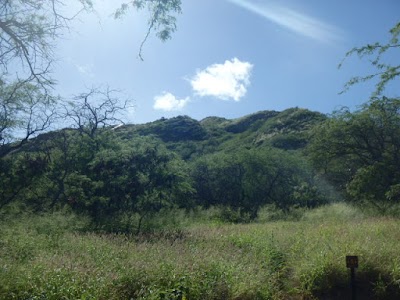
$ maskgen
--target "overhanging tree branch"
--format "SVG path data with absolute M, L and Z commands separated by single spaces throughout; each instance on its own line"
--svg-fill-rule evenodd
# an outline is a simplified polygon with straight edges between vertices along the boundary
M 2 1 L 2 5 L 0 5 L 0 76 L 3 81 L 8 77 L 13 77 L 15 72 L 18 78 L 23 78 L 30 81 L 34 80 L 41 85 L 48 86 L 52 84 L 50 68 L 54 60 L 53 51 L 55 47 L 55 39 L 60 38 L 64 30 L 68 30 L 70 22 L 83 10 L 92 8 L 90 0 L 73 0 L 82 3 L 82 9 L 70 17 L 63 14 L 62 9 L 65 4 L 59 0 L 14 0 L 12 1 Z
M 144 46 L 153 30 L 156 30 L 156 36 L 162 41 L 167 41 L 177 29 L 176 22 L 176 18 L 173 14 L 178 14 L 182 12 L 181 4 L 181 0 L 133 0 L 122 4 L 119 9 L 115 10 L 114 17 L 116 18 L 120 18 L 125 15 L 130 6 L 134 7 L 137 10 L 147 9 L 150 15 L 148 22 L 148 28 L 139 48 L 138 56 L 143 62 L 143 57 L 142 55 Z
M 371 96 L 374 97 L 381 95 L 388 83 L 396 79 L 400 74 L 400 65 L 391 65 L 384 62 L 384 55 L 389 53 L 391 51 L 400 50 L 400 44 L 398 38 L 400 34 L 400 21 L 390 30 L 391 38 L 386 44 L 376 43 L 354 48 L 347 52 L 344 58 L 338 67 L 341 68 L 346 60 L 351 56 L 356 55 L 361 59 L 368 58 L 372 66 L 378 70 L 374 73 L 363 76 L 356 76 L 351 78 L 345 85 L 343 89 L 340 93 L 341 94 L 349 90 L 350 87 L 361 82 L 365 82 L 377 78 L 378 80 L 375 90 Z

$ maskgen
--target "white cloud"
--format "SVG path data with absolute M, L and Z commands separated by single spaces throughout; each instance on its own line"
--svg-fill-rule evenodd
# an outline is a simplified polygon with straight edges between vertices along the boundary
M 83 65 L 75 64 L 76 68 L 77 68 L 78 72 L 84 75 L 86 75 L 90 77 L 94 77 L 93 66 L 94 68 L 93 64 L 85 64 Z
M 250 77 L 253 66 L 250 62 L 243 62 L 236 58 L 232 58 L 234 59 L 225 61 L 224 64 L 214 64 L 201 71 L 198 71 L 194 78 L 190 79 L 190 82 L 195 93 L 201 96 L 213 96 L 223 100 L 230 100 L 239 101 L 246 94 L 250 81 Z
M 93 72 L 94 67 L 93 63 L 89 63 L 83 64 L 77 63 L 73 58 L 69 57 L 67 57 L 66 60 L 70 65 L 74 66 L 78 72 L 84 76 L 91 77 L 89 78 L 94 78 L 95 76 L 94 70 Z
M 321 42 L 334 43 L 342 40 L 342 33 L 340 29 L 319 20 L 280 5 L 254 3 L 254 1 L 246 0 L 226 0 L 232 3 L 247 10 L 296 33 Z
M 163 92 L 162 95 L 155 96 L 154 98 L 155 104 L 154 102 L 153 108 L 157 110 L 172 111 L 177 111 L 183 109 L 189 101 L 189 97 L 187 97 L 183 99 L 179 99 L 177 98 L 172 94 L 168 92 Z

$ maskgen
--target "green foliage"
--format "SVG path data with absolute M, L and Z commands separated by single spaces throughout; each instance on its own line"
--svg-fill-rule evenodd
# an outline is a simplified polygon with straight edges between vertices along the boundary
M 282 132 L 289 133 L 294 131 L 297 132 L 308 129 L 321 122 L 326 118 L 322 113 L 310 111 L 306 109 L 296 108 L 291 108 L 285 110 L 277 115 L 273 122 L 268 124 L 267 129 L 272 132 Z
M 383 97 L 379 99 L 374 99 L 362 106 L 360 110 L 353 113 L 346 109 L 336 112 L 332 118 L 315 130 L 315 134 L 309 149 L 309 154 L 315 165 L 329 181 L 333 183 L 338 189 L 346 193 L 355 202 L 368 202 L 384 209 L 388 203 L 398 203 L 397 187 L 400 181 L 399 164 L 400 142 L 400 117 L 399 113 L 400 107 L 400 100 Z
M 207 128 L 213 128 L 217 127 L 222 126 L 226 123 L 230 123 L 231 122 L 227 119 L 221 117 L 211 116 L 212 117 L 207 117 L 203 119 L 200 121 L 201 125 Z
M 194 120 L 186 116 L 181 116 L 168 119 L 163 118 L 148 124 L 123 126 L 115 131 L 122 139 L 127 140 L 139 135 L 145 136 L 154 135 L 161 139 L 166 145 L 168 149 L 179 154 L 185 160 L 190 161 L 205 155 L 220 152 L 235 152 L 239 149 L 251 149 L 263 146 L 271 146 L 279 148 L 301 150 L 308 142 L 310 129 L 326 119 L 323 114 L 302 109 L 295 108 L 286 110 L 284 112 L 264 111 L 237 119 L 231 120 L 215 117 L 210 117 L 200 121 Z
M 262 112 L 255 113 L 238 119 L 233 122 L 230 123 L 226 128 L 227 132 L 240 133 L 249 130 L 250 127 L 255 128 L 256 128 L 263 124 L 262 122 L 257 122 L 260 121 L 264 121 L 269 119 L 277 115 L 279 113 L 275 111 L 260 111 Z
M 305 137 L 303 137 L 298 134 L 291 133 L 291 134 L 280 135 L 272 138 L 271 141 L 271 145 L 274 147 L 287 150 L 294 150 L 304 148 L 307 144 L 308 143 Z
M 15 77 L 20 83 L 33 82 L 37 82 L 42 87 L 49 85 L 54 84 L 53 80 L 50 78 L 51 66 L 54 60 L 54 55 L 53 51 L 56 45 L 53 41 L 62 35 L 64 29 L 68 29 L 73 16 L 65 15 L 64 4 L 62 1 L 50 0 L 46 1 L 24 0 L 13 0 L 3 2 L 0 8 L 0 39 L 2 42 L 0 48 L 0 81 L 4 82 L 7 77 Z M 78 0 L 82 8 L 89 10 L 92 6 L 91 0 Z
M 59 209 L 65 206 L 72 208 L 75 212 L 91 216 L 94 226 L 101 230 L 127 232 L 148 230 L 154 215 L 163 210 L 177 207 L 189 210 L 196 206 L 208 207 L 212 206 L 221 207 L 220 219 L 232 222 L 247 222 L 256 218 L 260 208 L 269 203 L 289 213 L 291 206 L 313 207 L 325 202 L 324 198 L 311 170 L 301 157 L 300 153 L 283 151 L 264 145 L 254 144 L 254 138 L 268 125 L 272 129 L 274 114 L 281 120 L 295 119 L 300 121 L 291 121 L 289 132 L 308 128 L 307 122 L 317 122 L 314 114 L 304 110 L 294 109 L 281 114 L 261 112 L 238 121 L 246 130 L 237 134 L 227 132 L 226 126 L 232 121 L 216 119 L 199 122 L 188 117 L 165 119 L 142 125 L 121 126 L 116 129 L 104 127 L 90 127 L 92 114 L 86 118 L 79 114 L 74 115 L 80 121 L 83 128 L 69 129 L 44 134 L 26 143 L 19 152 L 3 159 L 4 174 L 1 178 L 4 187 L 9 186 L 9 191 L 5 188 L 2 202 L 5 206 L 12 202 L 37 210 Z M 24 153 L 41 158 L 43 163 L 35 174 L 25 171 L 26 177 L 10 176 L 18 168 L 16 159 Z M 10 192 L 19 191 L 18 184 L 24 192 L 13 197 Z M 274 140 L 289 135 L 276 133 Z M 176 152 L 185 160 L 179 159 Z M 14 177 L 15 183 L 9 182 Z
M 49 128 L 54 119 L 54 114 L 55 104 L 58 99 L 45 93 L 37 86 L 24 82 L 15 82 L 11 84 L 6 84 L 0 77 L 0 158 L 17 149 L 27 142 L 28 139 Z
M 322 198 L 317 189 L 313 184 L 312 175 L 306 175 L 309 170 L 295 155 L 272 149 L 265 149 L 259 150 L 250 150 L 240 151 L 234 154 L 228 154 L 220 153 L 198 159 L 194 163 L 192 174 L 199 204 L 206 206 L 219 205 L 227 207 L 222 217 L 230 221 L 243 221 L 255 219 L 260 208 L 267 204 L 273 204 L 283 210 L 288 211 L 291 206 L 300 206 L 313 207 L 319 204 Z
M 22 154 L 0 159 L 0 209 L 13 202 L 27 192 L 30 186 L 35 184 L 38 177 L 44 173 L 48 164 L 47 158 L 39 154 L 24 153 Z
M 387 43 L 383 44 L 378 42 L 360 47 L 356 47 L 347 52 L 345 58 L 352 56 L 353 54 L 357 54 L 359 58 L 367 57 L 372 66 L 377 72 L 363 76 L 357 76 L 350 79 L 346 84 L 342 93 L 348 90 L 353 85 L 373 79 L 377 79 L 376 88 L 372 96 L 374 97 L 382 95 L 383 92 L 388 84 L 400 76 L 400 65 L 390 65 L 385 62 L 385 54 L 388 54 L 400 49 L 399 37 L 400 31 L 400 23 L 397 23 L 390 31 L 391 38 Z M 342 66 L 343 62 L 339 65 L 339 69 Z
M 263 299 L 320 298 L 346 299 L 350 294 L 348 275 L 344 260 L 349 253 L 358 255 L 360 261 L 357 275 L 359 296 L 364 299 L 397 299 L 399 295 L 400 262 L 398 258 L 399 246 L 397 237 L 398 219 L 367 217 L 357 209 L 343 204 L 336 204 L 307 212 L 303 221 L 281 221 L 259 224 L 234 225 L 192 224 L 181 235 L 162 234 L 148 238 L 132 239 L 129 235 L 107 234 L 95 234 L 81 231 L 88 225 L 88 220 L 65 212 L 54 214 L 9 216 L 0 222 L 0 299 L 216 299 Z
M 163 146 L 158 144 L 158 140 L 152 138 L 138 137 L 127 142 L 119 139 L 109 130 L 100 131 L 94 136 L 80 134 L 74 130 L 63 130 L 49 138 L 45 138 L 28 144 L 25 151 L 31 148 L 30 152 L 16 153 L 1 160 L 2 165 L 0 183 L 3 187 L 1 195 L 1 207 L 16 202 L 36 210 L 58 209 L 66 206 L 81 214 L 88 214 L 98 226 L 107 225 L 102 229 L 120 231 L 140 231 L 143 221 L 162 209 L 175 207 L 191 208 L 193 191 L 186 164 Z M 115 222 L 110 223 L 114 218 Z
M 144 135 L 148 135 L 153 134 L 157 136 L 165 142 L 173 142 L 197 140 L 203 140 L 206 136 L 206 132 L 199 122 L 187 116 L 179 116 L 174 118 L 166 119 L 161 119 L 157 121 L 150 123 L 145 126 L 140 126 L 137 130 L 139 134 Z
M 72 206 L 78 210 L 87 210 L 97 222 L 105 218 L 113 218 L 117 214 L 122 212 L 140 215 L 139 222 L 136 226 L 140 231 L 142 219 L 159 211 L 163 208 L 176 206 L 185 207 L 189 205 L 192 188 L 183 163 L 171 153 L 161 146 L 154 144 L 154 140 L 143 138 L 133 140 L 130 144 L 117 143 L 116 139 L 112 148 L 106 148 L 96 153 L 92 161 L 88 164 L 90 181 L 94 184 L 94 189 L 85 187 L 85 193 L 91 190 L 93 194 L 87 198 L 89 202 L 85 202 L 83 197 L 77 198 Z M 133 224 L 126 223 L 128 227 Z
M 147 9 L 150 16 L 148 20 L 148 30 L 146 35 L 140 47 L 138 55 L 139 55 L 139 58 L 143 60 L 142 55 L 142 50 L 145 43 L 150 35 L 151 31 L 154 30 L 156 31 L 156 35 L 161 41 L 165 41 L 171 38 L 177 27 L 176 24 L 176 18 L 173 14 L 178 14 L 182 12 L 181 5 L 181 0 L 135 0 L 129 2 L 123 3 L 119 9 L 118 8 L 114 14 L 114 18 L 120 18 L 126 13 L 130 6 L 133 6 L 136 10 L 140 10 Z
M 167 299 L 175 300 L 190 299 L 226 299 L 230 298 L 230 294 L 228 282 L 228 274 L 216 264 L 211 266 L 202 266 L 189 272 L 182 271 L 178 271 L 172 266 L 166 266 L 159 271 L 158 274 L 129 275 L 126 277 L 114 282 L 110 288 L 110 292 L 107 295 L 107 299 L 119 299 L 123 298 L 150 299 L 158 300 Z

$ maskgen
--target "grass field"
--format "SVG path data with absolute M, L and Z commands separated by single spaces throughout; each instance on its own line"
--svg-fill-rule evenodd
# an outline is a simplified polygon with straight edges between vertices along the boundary
M 365 216 L 355 209 L 343 204 L 335 204 L 304 213 L 297 221 L 279 221 L 237 225 L 214 222 L 195 222 L 189 226 L 161 231 L 138 238 L 124 235 L 91 233 L 81 230 L 85 225 L 85 221 L 73 216 L 60 214 L 7 218 L 1 221 L 0 236 L 0 299 L 217 299 L 350 299 L 349 272 L 346 268 L 345 255 L 359 255 L 359 267 L 356 272 L 359 299 L 396 299 L 400 298 L 400 221 L 394 218 Z

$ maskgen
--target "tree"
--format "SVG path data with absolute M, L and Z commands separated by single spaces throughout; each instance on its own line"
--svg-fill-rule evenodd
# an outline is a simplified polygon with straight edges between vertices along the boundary
M 0 5 L 0 80 L 4 81 L 10 76 L 25 81 L 35 81 L 43 86 L 55 84 L 51 76 L 52 65 L 55 59 L 54 50 L 57 39 L 61 38 L 65 31 L 69 30 L 71 21 L 83 10 L 89 11 L 93 9 L 93 0 L 75 0 L 82 8 L 71 15 L 65 15 L 65 5 L 72 5 L 61 0 L 3 0 Z M 121 18 L 131 6 L 138 10 L 146 9 L 149 11 L 148 30 L 139 50 L 139 56 L 142 60 L 142 53 L 143 47 L 152 30 L 156 30 L 156 35 L 163 41 L 170 39 L 172 34 L 176 29 L 176 20 L 174 13 L 181 13 L 181 0 L 134 0 L 124 3 L 114 14 L 115 18 Z
M 14 72 L 19 80 L 26 81 L 30 81 L 34 80 L 41 85 L 50 85 L 54 83 L 50 76 L 51 67 L 54 60 L 53 51 L 55 47 L 55 40 L 61 37 L 64 30 L 69 28 L 69 22 L 77 15 L 67 16 L 63 13 L 64 2 L 57 0 L 4 0 L 0 5 L 0 71 L 1 81 L 5 81 L 7 75 L 14 76 Z M 82 4 L 82 9 L 86 9 L 92 6 L 91 0 L 76 0 Z
M 310 145 L 309 152 L 317 168 L 340 190 L 347 193 L 348 198 L 355 202 L 370 203 L 381 209 L 385 208 L 387 204 L 399 202 L 400 198 L 399 190 L 400 176 L 400 99 L 384 97 L 380 98 L 374 98 L 369 102 L 365 104 L 357 111 L 352 113 L 347 108 L 335 113 L 332 118 L 315 130 L 313 139 Z
M 89 187 L 93 182 L 91 181 L 87 170 L 88 166 L 99 151 L 110 146 L 114 141 L 113 128 L 106 128 L 107 126 L 123 124 L 123 114 L 128 107 L 128 100 L 123 100 L 118 97 L 118 92 L 107 87 L 105 89 L 93 88 L 86 92 L 74 97 L 72 101 L 64 103 L 61 116 L 66 122 L 71 121 L 71 128 L 58 131 L 48 139 L 43 141 L 38 141 L 36 148 L 37 151 L 46 153 L 51 167 L 46 174 L 47 182 L 43 184 L 47 186 L 47 193 L 51 199 L 51 207 L 58 205 L 65 205 L 70 197 L 71 186 L 76 186 L 76 181 L 84 185 L 90 194 L 93 189 Z M 76 187 L 71 189 L 77 191 Z
M 60 98 L 51 95 L 52 91 L 49 87 L 54 86 L 54 81 L 51 77 L 51 72 L 54 56 L 55 41 L 62 36 L 63 32 L 69 28 L 69 23 L 76 16 L 64 16 L 63 11 L 64 2 L 57 0 L 5 0 L 0 3 L 0 158 L 1 158 L 25 144 L 30 138 L 48 129 L 54 122 L 56 114 L 56 104 Z M 75 0 L 82 4 L 82 9 L 87 9 L 91 7 L 91 0 Z
M 51 76 L 52 65 L 55 59 L 54 50 L 57 39 L 61 38 L 65 31 L 69 29 L 70 23 L 82 10 L 89 10 L 93 8 L 92 0 L 74 0 L 81 4 L 81 9 L 71 16 L 67 16 L 64 9 L 65 3 L 61 0 L 5 0 L 0 3 L 0 146 L 13 141 L 16 135 L 11 133 L 22 130 L 26 132 L 21 138 L 23 143 L 35 134 L 48 128 L 54 112 L 49 115 L 50 103 L 60 99 L 49 96 L 52 91 L 48 88 L 56 83 Z M 142 59 L 142 48 L 152 30 L 156 30 L 159 38 L 164 41 L 170 38 L 172 33 L 176 30 L 176 19 L 172 14 L 181 12 L 181 0 L 133 0 L 124 4 L 115 13 L 115 17 L 121 17 L 130 5 L 139 10 L 146 8 L 150 11 L 149 27 L 147 34 L 140 47 L 139 55 Z M 80 126 L 80 117 L 84 117 L 90 122 L 91 130 L 96 131 L 98 125 L 106 125 L 104 119 L 117 121 L 116 112 L 120 112 L 125 106 L 123 105 L 117 108 L 117 102 L 111 96 L 112 90 L 100 91 L 92 89 L 89 93 L 78 95 L 75 100 L 86 99 L 101 95 L 108 99 L 102 102 L 101 112 L 97 111 L 92 104 L 85 100 L 81 107 L 70 105 L 70 117 L 75 118 L 75 122 Z M 78 112 L 79 107 L 83 112 Z M 22 100 L 18 98 L 23 95 Z
M 74 0 L 81 4 L 81 10 L 68 17 L 64 12 L 65 1 L 59 0 L 5 0 L 0 5 L 0 144 L 3 155 L 9 152 L 13 147 L 3 147 L 8 143 L 13 142 L 17 136 L 21 138 L 21 145 L 37 133 L 48 129 L 54 115 L 54 103 L 60 99 L 49 94 L 53 91 L 48 88 L 56 83 L 51 76 L 52 65 L 55 59 L 54 50 L 57 39 L 61 38 L 64 32 L 70 28 L 70 22 L 83 10 L 91 10 L 93 5 L 91 0 Z M 85 132 L 93 135 L 99 125 L 103 126 L 107 125 L 104 121 L 118 121 L 117 113 L 121 112 L 126 106 L 111 96 L 116 92 L 109 89 L 102 91 L 93 89 L 87 93 L 83 93 L 74 100 L 85 99 L 83 105 L 69 105 L 69 117 L 74 118 L 77 126 L 88 125 L 92 132 Z M 115 17 L 121 17 L 130 5 L 139 10 L 146 8 L 151 12 L 148 31 L 139 51 L 139 55 L 142 59 L 142 48 L 152 30 L 157 30 L 157 35 L 163 41 L 169 39 L 176 28 L 176 20 L 172 13 L 181 13 L 181 0 L 135 0 L 123 4 L 120 9 L 115 12 Z M 86 99 L 102 96 L 108 100 L 102 102 L 102 107 L 95 107 Z M 81 118 L 85 118 L 91 124 L 81 124 Z
M 220 153 L 200 158 L 194 163 L 192 175 L 198 203 L 206 207 L 214 205 L 221 206 L 225 209 L 231 209 L 239 217 L 235 221 L 248 221 L 256 218 L 260 208 L 267 204 L 272 204 L 284 211 L 288 211 L 293 206 L 314 206 L 318 204 L 317 191 L 312 196 L 313 184 L 306 176 L 307 170 L 295 156 L 283 151 L 272 149 L 264 148 L 260 149 L 238 151 L 234 154 Z M 307 198 L 315 196 L 314 200 Z
M 47 168 L 48 162 L 45 156 L 39 153 L 31 153 L 28 152 L 15 155 L 11 157 L 7 157 L 0 159 L 0 209 L 4 208 L 5 206 L 18 200 L 21 195 L 22 194 L 26 195 L 27 190 L 36 183 L 38 179 L 43 175 Z
M 385 55 L 391 52 L 400 50 L 399 36 L 400 34 L 400 23 L 398 23 L 390 30 L 391 38 L 387 43 L 383 44 L 378 42 L 360 47 L 355 47 L 346 53 L 345 59 L 355 54 L 361 58 L 368 58 L 369 61 L 376 70 L 374 73 L 363 76 L 357 76 L 350 79 L 345 85 L 342 93 L 348 90 L 352 86 L 358 83 L 368 81 L 376 78 L 378 81 L 376 85 L 376 88 L 372 96 L 375 97 L 381 95 L 388 83 L 396 79 L 400 74 L 400 65 L 391 65 L 385 62 Z M 342 67 L 344 60 L 338 67 Z
M 0 156 L 2 165 L 11 167 L 8 176 L 4 171 L 1 176 L 8 177 L 15 177 L 12 169 L 19 166 L 7 162 L 14 159 L 21 160 L 16 150 L 22 148 L 22 153 L 27 151 L 45 158 L 47 162 L 45 176 L 41 173 L 31 173 L 41 178 L 30 178 L 30 180 L 23 180 L 21 188 L 31 193 L 25 193 L 26 200 L 32 202 L 42 202 L 42 206 L 56 207 L 67 204 L 69 187 L 74 186 L 74 180 L 84 184 L 88 165 L 102 147 L 107 147 L 112 137 L 112 128 L 103 128 L 108 125 L 115 125 L 115 122 L 122 122 L 122 115 L 127 106 L 127 100 L 120 100 L 112 89 L 93 89 L 74 98 L 72 102 L 64 106 L 65 112 L 60 116 L 60 112 L 55 111 L 56 100 L 47 95 L 43 95 L 39 86 L 25 83 L 21 86 L 12 90 L 8 85 L 3 90 L 4 101 L 1 112 L 0 127 L 1 138 Z M 46 134 L 29 142 L 29 138 L 49 128 L 55 118 L 70 118 L 76 130 L 68 129 Z M 15 191 L 21 191 L 14 183 L 12 186 Z M 33 180 L 37 183 L 35 187 L 30 185 Z M 16 199 L 16 195 L 7 199 Z M 5 183 L 10 179 L 4 178 Z M 24 160 L 29 162 L 29 158 Z
M 314 138 L 309 149 L 314 162 L 325 175 L 332 182 L 351 199 L 355 201 L 372 203 L 381 210 L 388 204 L 400 201 L 399 153 L 399 146 L 400 134 L 399 130 L 400 120 L 400 104 L 398 98 L 389 98 L 382 95 L 389 82 L 396 80 L 400 74 L 400 64 L 392 65 L 386 62 L 386 56 L 400 49 L 399 37 L 400 33 L 400 23 L 397 23 L 390 31 L 391 39 L 384 44 L 378 42 L 360 47 L 356 47 L 347 52 L 345 59 L 355 54 L 361 58 L 367 58 L 376 71 L 371 74 L 351 78 L 345 85 L 343 92 L 347 91 L 350 87 L 358 83 L 368 81 L 373 79 L 377 80 L 376 88 L 369 101 L 352 114 L 349 109 L 345 108 L 338 112 L 334 113 L 333 118 L 316 130 Z
M 185 163 L 163 147 L 157 144 L 158 141 L 150 138 L 136 138 L 129 142 L 122 143 L 115 139 L 112 146 L 99 151 L 89 165 L 90 171 L 87 175 L 96 187 L 90 196 L 84 197 L 76 197 L 76 207 L 87 210 L 96 222 L 101 224 L 104 220 L 119 219 L 123 216 L 127 216 L 125 223 L 125 228 L 118 228 L 118 230 L 131 230 L 132 225 L 135 225 L 137 234 L 141 230 L 144 220 L 158 212 L 162 209 L 177 206 L 183 208 L 189 208 L 191 196 L 193 192 Z M 81 193 L 88 193 L 88 189 L 81 189 Z M 80 184 L 75 180 L 75 184 Z
M 97 133 L 99 129 L 107 126 L 123 124 L 122 116 L 127 109 L 131 107 L 129 99 L 122 100 L 118 96 L 120 95 L 118 91 L 106 87 L 105 89 L 97 88 L 92 88 L 88 91 L 75 96 L 73 100 L 68 102 L 64 106 L 64 111 L 63 116 L 72 120 L 72 126 L 78 129 L 79 132 L 88 136 L 93 139 Z
M 53 205 L 66 203 L 77 190 L 92 192 L 96 190 L 96 182 L 91 179 L 88 165 L 98 152 L 106 147 L 109 136 L 98 134 L 105 132 L 102 128 L 122 122 L 122 114 L 129 106 L 127 101 L 117 99 L 115 89 L 92 89 L 75 97 L 70 103 L 61 105 L 65 110 L 60 112 L 60 98 L 52 96 L 55 83 L 51 75 L 52 66 L 56 58 L 54 54 L 56 42 L 70 27 L 71 21 L 79 14 L 80 10 L 71 16 L 66 15 L 64 7 L 67 3 L 61 0 L 5 0 L 0 3 L 0 159 L 1 171 L 0 184 L 4 189 L 1 195 L 1 207 L 16 199 L 22 190 L 30 192 L 23 197 L 50 200 Z M 170 38 L 176 27 L 174 13 L 180 13 L 181 0 L 134 0 L 126 3 L 115 13 L 115 17 L 120 17 L 130 5 L 139 10 L 147 8 L 150 14 L 148 31 L 139 49 L 139 56 L 142 60 L 142 49 L 151 32 L 156 29 L 158 38 L 164 41 Z M 58 138 L 37 150 L 35 142 L 29 144 L 29 139 L 47 130 L 59 116 L 71 118 L 74 127 L 78 128 L 79 136 L 69 129 L 56 133 Z M 25 164 L 29 166 L 35 165 L 36 157 L 21 159 L 16 150 L 28 144 L 38 156 L 45 158 L 40 172 L 24 172 L 19 179 L 17 170 L 28 170 Z M 74 0 L 81 4 L 81 10 L 94 8 L 91 0 Z M 32 185 L 33 180 L 40 184 Z M 13 162 L 16 158 L 20 163 Z M 148 199 L 154 197 L 149 194 Z
M 37 86 L 26 83 L 17 83 L 10 85 L 0 82 L 0 158 L 19 148 L 28 141 L 28 139 L 48 129 L 54 122 L 56 114 L 56 103 L 58 98 L 54 97 L 43 91 Z

